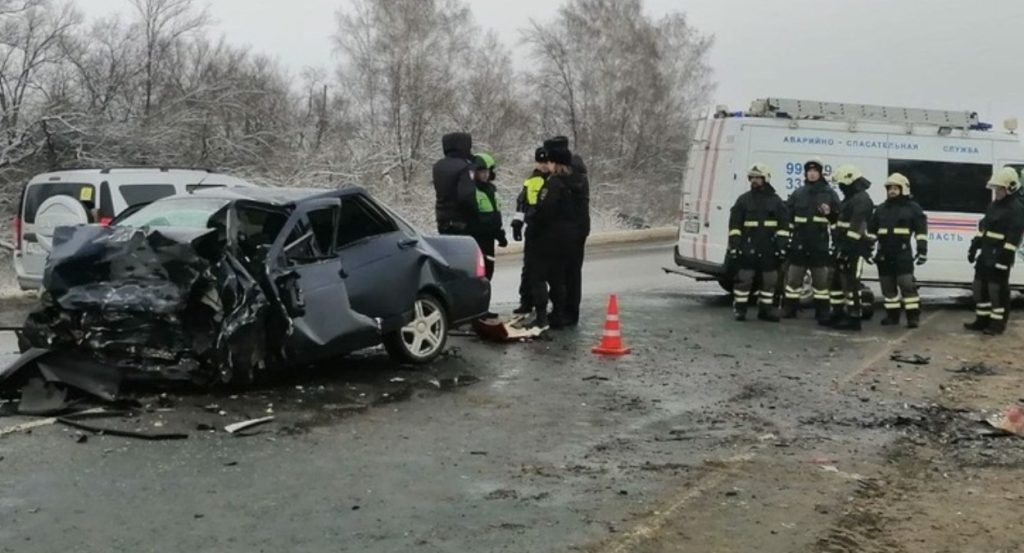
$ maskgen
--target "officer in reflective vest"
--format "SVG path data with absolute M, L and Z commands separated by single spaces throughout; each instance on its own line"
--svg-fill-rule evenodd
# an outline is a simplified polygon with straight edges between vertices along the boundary
M 973 291 L 976 308 L 976 320 L 964 325 L 968 330 L 983 331 L 987 334 L 1000 335 L 1006 330 L 1010 297 L 1009 276 L 1024 234 L 1024 206 L 1015 196 L 1020 188 L 1020 178 L 1016 170 L 1010 167 L 1005 167 L 995 173 L 988 183 L 988 187 L 993 190 L 993 200 L 979 224 L 978 234 L 972 241 L 969 251 L 968 261 L 975 264 L 975 276 L 973 284 Z
M 474 175 L 478 213 L 477 219 L 470 227 L 470 233 L 477 242 L 484 256 L 487 280 L 492 280 L 495 264 L 495 242 L 502 248 L 507 247 L 508 243 L 505 232 L 503 228 L 499 202 L 496 196 L 496 187 L 494 183 L 496 163 L 492 156 L 486 153 L 479 153 L 475 158 Z
M 523 265 L 519 289 L 520 301 L 519 307 L 514 310 L 514 314 L 523 315 L 531 314 L 533 308 L 532 293 L 529 278 L 531 258 L 535 256 L 535 241 L 531 240 L 528 230 L 524 233 L 525 220 L 537 206 L 539 193 L 544 184 L 547 177 L 546 167 L 547 155 L 545 148 L 541 147 L 535 150 L 535 160 L 536 166 L 530 177 L 524 182 L 523 187 L 517 198 L 517 211 L 511 224 L 513 231 L 513 239 L 522 242 L 525 238 L 524 247 Z
M 881 324 L 885 326 L 899 325 L 902 308 L 906 312 L 907 328 L 918 328 L 920 318 L 921 304 L 914 275 L 915 264 L 919 266 L 926 264 L 928 251 L 927 217 L 919 204 L 911 198 L 911 187 L 909 179 L 900 173 L 894 173 L 887 178 L 885 186 L 888 199 L 877 208 L 868 225 L 868 233 L 877 240 L 877 250 L 874 260 L 877 265 L 886 314 Z M 911 248 L 912 237 L 916 239 L 916 252 Z
M 786 254 L 786 247 L 790 237 L 788 212 L 784 203 L 770 183 L 771 171 L 765 164 L 756 163 L 747 171 L 750 190 L 739 197 L 730 211 L 729 232 L 729 263 L 736 264 L 737 272 L 733 289 L 735 318 L 739 321 L 746 320 L 748 306 L 752 303 L 758 304 L 758 319 L 777 323 L 779 319 L 774 303 L 779 268 Z M 757 275 L 761 277 L 760 290 L 755 298 L 750 297 Z
M 833 233 L 833 259 L 830 307 L 832 312 L 828 320 L 820 323 L 839 329 L 848 330 L 861 330 L 862 309 L 861 300 L 861 280 L 864 257 L 870 257 L 871 239 L 867 231 L 868 222 L 874 210 L 874 205 L 867 192 L 871 184 L 856 166 L 846 164 L 833 171 L 833 179 L 839 186 L 844 197 L 839 208 L 839 213 Z

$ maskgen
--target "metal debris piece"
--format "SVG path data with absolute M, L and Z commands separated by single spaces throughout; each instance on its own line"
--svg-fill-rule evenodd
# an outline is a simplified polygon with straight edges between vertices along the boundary
M 890 358 L 891 360 L 896 362 L 914 365 L 925 365 L 930 364 L 931 358 L 916 354 L 910 355 L 905 355 L 901 353 L 893 353 Z
M 100 427 L 66 417 L 60 417 L 55 420 L 64 425 L 98 434 L 123 437 L 134 438 L 151 441 L 179 440 L 188 438 L 188 434 L 178 433 L 149 433 Z
M 276 419 L 273 415 L 268 417 L 258 418 L 231 424 L 225 426 L 225 431 L 232 434 L 257 426 L 268 423 Z

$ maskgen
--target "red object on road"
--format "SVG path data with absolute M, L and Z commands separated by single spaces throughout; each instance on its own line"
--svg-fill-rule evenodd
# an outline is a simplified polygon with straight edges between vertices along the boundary
M 622 340 L 618 307 L 617 296 L 612 294 L 609 299 L 604 332 L 600 343 L 592 349 L 593 353 L 601 355 L 614 356 L 620 356 L 630 353 L 630 348 L 625 347 Z

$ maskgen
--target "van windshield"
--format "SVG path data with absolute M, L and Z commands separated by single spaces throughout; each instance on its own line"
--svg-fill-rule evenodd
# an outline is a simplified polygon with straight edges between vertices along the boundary
M 181 197 L 179 198 L 170 198 L 155 202 L 142 208 L 117 223 L 118 226 L 141 227 L 175 227 L 201 229 L 207 228 L 210 217 L 231 201 L 227 199 L 211 198 Z

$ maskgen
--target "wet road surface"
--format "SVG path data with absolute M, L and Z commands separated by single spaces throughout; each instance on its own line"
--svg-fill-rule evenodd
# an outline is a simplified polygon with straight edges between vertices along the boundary
M 894 416 L 907 410 L 906 398 L 871 398 L 864 394 L 864 376 L 894 349 L 913 348 L 917 335 L 902 331 L 884 335 L 875 322 L 857 337 L 820 329 L 807 319 L 780 324 L 732 322 L 717 284 L 699 284 L 660 272 L 670 260 L 670 249 L 662 247 L 596 254 L 587 263 L 584 323 L 579 329 L 554 333 L 549 341 L 497 346 L 466 337 L 453 339 L 451 353 L 432 367 L 417 371 L 396 369 L 373 351 L 240 395 L 175 393 L 143 396 L 144 409 L 119 424 L 142 429 L 180 430 L 191 434 L 186 441 L 154 443 L 97 435 L 80 444 L 73 429 L 53 425 L 0 439 L 0 551 L 573 551 L 660 551 L 703 542 L 695 527 L 724 539 L 739 522 L 765 519 L 764 533 L 750 532 L 746 543 L 766 551 L 793 551 L 814 545 L 828 524 L 816 504 L 772 507 L 772 489 L 692 528 L 673 528 L 691 503 L 754 485 L 736 468 L 758 462 L 778 469 L 779 482 L 794 478 L 783 460 L 845 457 L 869 459 L 893 440 L 893 431 L 870 425 L 838 429 L 829 422 L 845 418 Z M 589 352 L 600 335 L 606 293 L 619 292 L 625 338 L 635 353 L 620 359 L 597 358 Z M 942 309 L 929 309 L 921 333 L 954 332 L 966 313 L 947 303 Z M 519 273 L 506 263 L 495 277 L 497 311 L 510 310 Z M 277 419 L 251 436 L 235 437 L 222 432 L 223 424 L 269 414 Z M 821 493 L 820 504 L 841 500 L 852 480 Z M 787 527 L 792 516 L 804 516 L 818 523 Z M 27 419 L 0 417 L 0 429 Z

